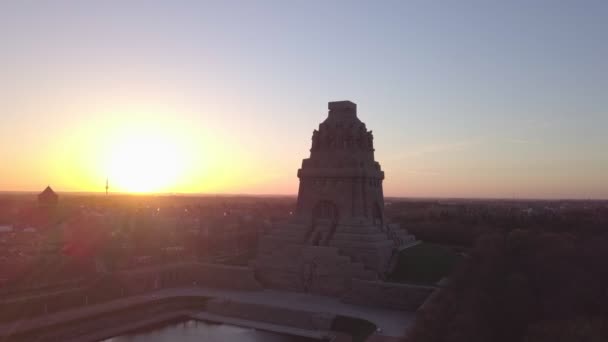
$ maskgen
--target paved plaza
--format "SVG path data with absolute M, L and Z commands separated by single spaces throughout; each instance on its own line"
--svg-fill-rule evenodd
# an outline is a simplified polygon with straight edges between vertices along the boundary
M 254 291 L 237 291 L 198 287 L 188 287 L 162 290 L 142 295 L 119 299 L 105 303 L 65 311 L 31 319 L 8 323 L 0 324 L 0 336 L 5 336 L 9 334 L 77 320 L 98 314 L 123 309 L 133 305 L 144 304 L 153 300 L 164 299 L 186 296 L 197 296 L 224 299 L 240 303 L 257 304 L 303 311 L 318 312 L 354 317 L 364 319 L 373 323 L 379 328 L 378 335 L 397 337 L 404 336 L 408 328 L 414 321 L 416 313 L 355 305 L 344 303 L 337 298 L 309 294 L 277 291 L 272 290 Z

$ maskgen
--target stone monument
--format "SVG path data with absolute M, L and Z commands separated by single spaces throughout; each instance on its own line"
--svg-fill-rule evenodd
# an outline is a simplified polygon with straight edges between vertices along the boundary
M 309 159 L 304 159 L 298 173 L 300 179 L 296 212 L 291 222 L 278 225 L 260 241 L 257 257 L 253 263 L 256 278 L 266 287 L 331 295 L 339 295 L 348 290 L 353 279 L 372 280 L 381 279 L 388 269 L 392 258 L 401 249 L 416 242 L 415 238 L 397 225 L 387 223 L 384 214 L 383 182 L 384 173 L 374 157 L 373 136 L 364 123 L 359 120 L 355 103 L 348 101 L 329 102 L 329 115 L 313 133 Z

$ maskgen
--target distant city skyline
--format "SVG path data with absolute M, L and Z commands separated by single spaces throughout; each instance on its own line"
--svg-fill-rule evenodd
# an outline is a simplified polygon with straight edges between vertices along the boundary
M 5 1 L 0 4 L 0 191 L 41 191 L 49 184 L 57 192 L 104 192 L 107 178 L 111 192 L 266 194 L 297 194 L 297 170 L 309 154 L 312 132 L 327 115 L 327 101 L 350 100 L 358 104 L 358 115 L 374 133 L 375 156 L 385 172 L 384 195 L 400 197 L 608 199 L 608 83 L 608 2 L 601 1 L 482 2 L 374 1 L 289 2 L 273 1 L 176 1 L 172 2 L 70 1 L 37 2 Z

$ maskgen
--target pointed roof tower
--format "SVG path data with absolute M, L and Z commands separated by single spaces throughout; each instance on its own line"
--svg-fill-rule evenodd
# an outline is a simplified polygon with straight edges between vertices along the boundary
M 51 207 L 49 206 L 54 206 L 57 204 L 58 200 L 58 196 L 49 185 L 38 195 L 38 202 L 40 206 Z

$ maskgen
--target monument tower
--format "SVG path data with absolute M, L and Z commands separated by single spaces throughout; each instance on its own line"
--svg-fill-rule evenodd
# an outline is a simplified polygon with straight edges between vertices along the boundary
M 297 216 L 302 221 L 311 221 L 315 223 L 328 219 L 336 223 L 353 224 L 351 223 L 382 224 L 384 207 L 382 185 L 384 174 L 381 170 L 379 163 L 374 160 L 373 135 L 356 116 L 356 104 L 349 101 L 329 102 L 329 116 L 313 133 L 310 158 L 302 160 L 302 168 L 297 171 L 300 182 L 297 206 Z M 333 238 L 331 234 L 324 237 L 327 242 Z
M 388 268 L 391 257 L 400 249 L 415 242 L 415 238 L 396 225 L 387 224 L 384 215 L 383 185 L 384 173 L 374 157 L 373 134 L 358 117 L 356 104 L 349 101 L 329 102 L 329 116 L 313 131 L 310 157 L 303 160 L 298 176 L 300 180 L 295 218 L 290 222 L 274 227 L 273 231 L 262 238 L 254 265 L 257 278 L 264 284 L 271 287 L 328 294 L 339 294 L 348 289 L 350 280 L 354 278 L 373 280 L 382 277 Z

